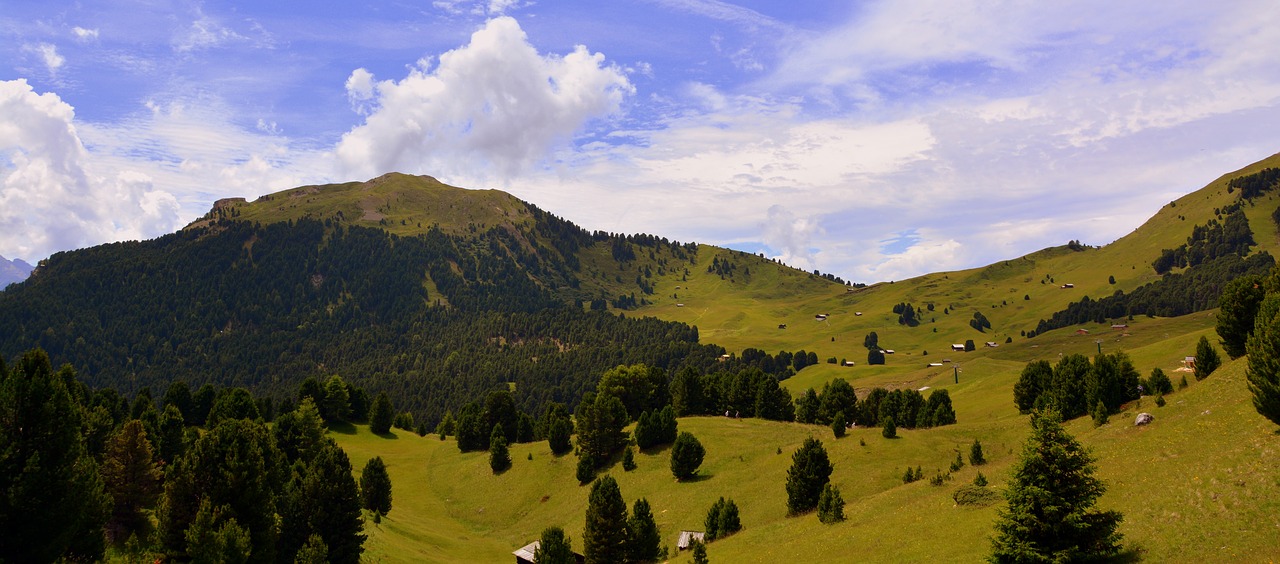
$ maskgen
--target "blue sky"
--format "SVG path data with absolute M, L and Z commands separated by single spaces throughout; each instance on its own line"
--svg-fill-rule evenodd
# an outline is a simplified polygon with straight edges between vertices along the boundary
M 1135 229 L 1163 204 L 1241 166 L 1280 151 L 1280 14 L 1269 1 L 1180 2 L 1014 1 L 723 2 L 718 0 L 622 0 L 607 3 L 449 0 L 391 3 L 319 2 L 0 2 L 0 255 L 34 261 L 61 250 L 170 233 L 206 211 L 216 198 L 259 195 L 303 184 L 368 179 L 389 171 L 428 174 L 462 187 L 503 189 L 592 230 L 647 233 L 767 253 L 792 265 L 870 282 L 981 265 L 1075 239 L 1103 245 Z

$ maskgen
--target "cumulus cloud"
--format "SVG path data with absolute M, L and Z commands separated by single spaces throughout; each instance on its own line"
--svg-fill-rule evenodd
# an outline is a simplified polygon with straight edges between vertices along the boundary
M 764 243 L 778 254 L 775 258 L 786 264 L 805 270 L 812 270 L 815 264 L 813 242 L 814 235 L 821 232 L 821 227 L 815 218 L 798 218 L 792 212 L 780 205 L 772 205 L 768 210 L 763 232 Z
M 404 79 L 377 81 L 368 91 L 360 88 L 373 78 L 355 71 L 348 81 L 348 94 L 376 105 L 361 125 L 344 134 L 335 152 L 347 175 L 366 178 L 392 170 L 438 174 L 463 173 L 490 170 L 500 177 L 509 177 L 544 159 L 552 148 L 567 141 L 589 121 L 617 112 L 624 97 L 635 91 L 623 71 L 581 45 L 565 56 L 538 54 L 515 19 L 499 16 L 474 33 L 469 44 L 442 54 L 434 67 L 421 60 Z
M 55 251 L 122 239 L 135 239 L 174 227 L 177 218 L 178 202 L 169 192 L 155 189 L 147 176 L 135 173 L 99 175 L 88 165 L 88 155 L 75 127 L 73 109 L 53 93 L 37 94 L 24 79 L 0 82 L 0 154 L 7 165 L 0 168 L 0 254 L 38 259 Z

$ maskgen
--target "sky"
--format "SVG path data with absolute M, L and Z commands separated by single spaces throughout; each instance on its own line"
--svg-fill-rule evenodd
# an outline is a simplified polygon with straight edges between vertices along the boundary
M 590 230 L 644 233 L 762 253 L 799 268 L 870 283 L 983 265 L 1074 240 L 1098 246 L 1134 230 L 1163 204 L 1280 149 L 1280 13 L 1271 0 L 1130 2 L 961 0 L 823 1 L 620 0 L 608 1 L 453 0 L 382 2 L 0 1 L 0 255 L 34 262 L 58 251 L 168 234 L 207 212 L 216 198 L 257 196 L 305 184 L 366 180 L 390 171 L 430 175 L 455 186 L 503 190 Z

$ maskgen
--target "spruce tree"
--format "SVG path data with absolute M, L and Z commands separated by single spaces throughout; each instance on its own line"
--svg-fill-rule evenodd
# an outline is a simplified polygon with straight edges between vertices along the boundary
M 213 509 L 226 508 L 221 514 L 235 517 L 240 527 L 249 532 L 255 561 L 270 561 L 275 559 L 277 498 L 275 492 L 280 490 L 285 478 L 283 457 L 276 447 L 274 438 L 264 424 L 244 419 L 229 418 L 223 420 L 197 440 L 166 476 L 165 493 L 159 511 L 163 545 L 171 555 L 187 554 L 186 531 L 195 520 L 202 502 L 207 501 Z
M 1120 535 L 1116 530 L 1123 517 L 1116 511 L 1098 511 L 1094 505 L 1105 490 L 1103 483 L 1093 476 L 1094 467 L 1092 458 L 1080 444 L 1062 428 L 1060 416 L 1053 411 L 1032 413 L 1032 432 L 1024 446 L 1020 459 L 1015 463 L 1006 493 L 1008 509 L 1000 512 L 993 541 L 992 562 L 1072 562 L 1102 559 L 1118 554 Z
M 490 467 L 494 473 L 500 473 L 510 468 L 512 463 L 505 434 L 503 431 L 501 424 L 495 424 L 490 437 L 489 458 Z
M 385 392 L 380 392 L 374 402 L 370 419 L 370 431 L 376 434 L 385 434 L 389 433 L 395 416 L 394 408 L 389 398 Z
M 535 549 L 534 560 L 537 564 L 576 564 L 576 559 L 572 551 L 571 540 L 561 527 L 552 526 L 543 530 L 540 537 L 539 546 Z
M 549 447 L 554 454 L 558 455 L 562 455 L 571 451 L 572 447 L 571 437 L 573 428 L 571 420 L 567 417 L 554 420 L 548 433 L 548 437 Z
M 844 436 L 846 432 L 847 420 L 845 413 L 843 411 L 839 411 L 832 417 L 831 428 L 833 432 L 834 438 L 838 439 Z
M 1217 351 L 1208 340 L 1206 336 L 1202 336 L 1197 344 L 1195 365 L 1194 370 L 1194 377 L 1198 380 L 1202 380 L 1214 372 L 1221 364 L 1221 360 Z
M 809 437 L 793 455 L 793 463 L 788 472 L 786 484 L 788 513 L 793 515 L 809 511 L 816 508 L 823 486 L 828 483 L 833 469 L 825 449 L 819 440 Z
M 137 420 L 130 420 L 108 441 L 101 469 L 103 480 L 112 500 L 111 517 L 106 527 L 112 540 L 123 540 L 136 533 L 145 532 L 144 527 L 150 524 L 143 511 L 154 506 L 160 492 L 160 481 L 162 476 L 153 459 L 153 451 L 141 423 Z
M 594 481 L 588 500 L 583 537 L 585 559 L 587 564 L 613 564 L 625 561 L 628 542 L 627 510 L 616 482 L 611 476 L 606 475 Z
M 349 457 L 331 440 L 326 440 L 308 466 L 300 482 L 293 502 L 299 504 L 291 514 L 302 521 L 291 524 L 291 529 L 296 538 L 303 542 L 313 534 L 319 535 L 326 545 L 330 562 L 352 564 L 358 564 L 366 536 L 362 534 L 363 524 L 360 501 L 360 492 L 353 475 Z M 289 547 L 295 550 L 302 548 L 300 544 Z
M 690 541 L 690 545 L 692 560 L 693 564 L 709 564 L 705 544 L 696 538 Z
M 1257 412 L 1274 423 L 1280 424 L 1280 315 L 1269 315 L 1265 310 L 1259 314 L 1253 333 L 1248 339 L 1246 347 L 1248 362 L 1246 377 L 1247 386 L 1252 394 L 1254 406 Z
M 725 499 L 721 496 L 717 502 L 713 503 L 704 520 L 704 534 L 707 541 L 712 541 L 719 537 L 720 514 L 725 504 Z
M 64 380 L 56 376 L 45 351 L 37 349 L 22 355 L 6 374 L 0 374 L 0 485 L 0 560 L 11 562 L 51 562 L 64 557 L 99 560 L 105 549 L 102 531 L 110 506 L 97 465 L 85 450 L 81 434 L 81 407 L 77 405 Z
M 842 521 L 845 519 L 843 508 L 845 504 L 839 489 L 828 482 L 824 487 L 819 499 L 817 512 L 820 522 L 826 524 L 830 524 Z
M 705 454 L 705 449 L 693 434 L 683 431 L 677 438 L 671 448 L 671 470 L 677 480 L 682 481 L 693 477 L 703 461 Z
M 368 461 L 362 471 L 360 482 L 361 504 L 363 508 L 386 515 L 392 510 L 392 484 L 384 462 L 380 456 L 376 456 Z
M 331 424 L 348 420 L 351 416 L 350 391 L 345 381 L 336 374 L 329 377 L 326 381 L 323 388 L 323 398 L 316 403 L 320 409 L 321 415 L 327 424 Z
M 975 439 L 970 449 L 969 460 L 971 465 L 978 466 L 986 463 L 982 447 L 978 439 Z
M 889 439 L 896 438 L 896 424 L 894 418 L 891 416 L 883 419 L 882 424 L 882 436 Z
M 636 469 L 636 463 L 634 457 L 634 449 L 628 446 L 624 452 L 622 464 L 624 471 L 630 471 Z
M 640 498 L 633 505 L 632 513 L 627 522 L 628 536 L 628 562 L 633 563 L 651 562 L 657 560 L 660 555 L 660 549 L 661 537 L 650 508 L 649 504 L 645 498 Z
M 718 513 L 717 518 L 717 529 L 718 533 L 717 538 L 723 538 L 731 535 L 741 530 L 742 526 L 740 521 L 739 510 L 735 502 L 731 499 L 725 500 Z

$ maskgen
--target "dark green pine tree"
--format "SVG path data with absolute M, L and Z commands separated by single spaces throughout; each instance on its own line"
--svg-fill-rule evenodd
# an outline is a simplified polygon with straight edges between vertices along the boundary
M 587 564 L 613 564 L 626 560 L 629 531 L 627 527 L 627 510 L 616 481 L 608 474 L 594 481 L 588 500 L 583 537 L 585 560 Z
M 1223 348 L 1230 358 L 1237 358 L 1245 354 L 1247 340 L 1255 325 L 1255 319 L 1265 295 L 1261 276 L 1249 275 L 1234 279 L 1225 285 L 1219 300 L 1219 312 L 1217 318 L 1217 332 L 1220 337 Z
M 308 537 L 318 534 L 327 548 L 329 562 L 355 564 L 359 562 L 366 536 L 362 532 L 364 523 L 361 512 L 360 492 L 353 475 L 349 458 L 337 444 L 327 439 L 320 447 L 303 474 L 295 479 L 289 501 L 292 506 L 285 508 L 282 526 L 282 547 L 291 553 L 300 550 Z
M 491 469 L 494 473 L 500 473 L 510 468 L 512 463 L 508 447 L 505 433 L 503 431 L 501 424 L 495 424 L 490 437 L 489 457 L 489 461 Z
M 185 451 L 185 422 L 182 412 L 175 404 L 167 404 L 159 419 L 159 435 L 155 443 L 157 457 L 168 464 L 175 462 Z
M 969 460 L 971 465 L 978 466 L 986 463 L 982 447 L 978 439 L 975 439 L 970 449 Z
M 394 408 L 389 398 L 385 392 L 380 392 L 374 402 L 370 419 L 370 431 L 376 434 L 385 434 L 389 433 L 395 416 Z
M 672 472 L 676 479 L 680 481 L 692 478 L 697 472 L 705 456 L 705 449 L 693 434 L 686 432 L 681 432 L 672 446 L 670 451 L 671 459 L 670 464 Z
M 571 436 L 573 428 L 572 422 L 568 416 L 555 417 L 550 420 L 548 427 L 547 434 L 549 446 L 553 454 L 560 455 L 570 452 L 572 448 Z
M 650 505 L 645 498 L 640 498 L 634 503 L 631 515 L 627 521 L 628 535 L 628 562 L 633 563 L 653 562 L 659 558 L 661 538 L 660 533 L 650 509 Z
M 107 525 L 108 535 L 114 540 L 124 540 L 141 531 L 149 523 L 144 511 L 154 506 L 160 493 L 161 473 L 155 463 L 151 445 L 139 420 L 129 420 L 107 443 L 101 470 L 103 480 L 113 502 L 110 520 Z
M 215 426 L 222 421 L 232 419 L 256 420 L 260 418 L 260 414 L 251 392 L 244 388 L 224 389 L 215 399 L 207 420 L 208 426 Z
M 1014 468 L 1006 493 L 1008 509 L 999 513 L 991 562 L 1075 562 L 1099 560 L 1118 554 L 1120 537 L 1116 530 L 1123 517 L 1116 511 L 1098 511 L 1094 505 L 1105 490 L 1103 483 L 1093 476 L 1093 459 L 1078 442 L 1062 428 L 1060 417 L 1056 412 L 1032 412 L 1032 431 Z
M 892 439 L 897 437 L 896 430 L 896 424 L 893 417 L 886 417 L 882 422 L 882 436 L 886 438 Z
M 281 489 L 284 479 L 284 462 L 271 433 L 264 424 L 244 419 L 229 418 L 222 421 L 196 441 L 166 476 L 165 493 L 158 512 L 160 520 L 163 546 L 170 555 L 175 557 L 188 554 L 186 532 L 195 520 L 203 501 L 226 518 L 234 517 L 240 526 L 251 533 L 252 562 L 270 562 L 275 560 L 277 492 Z
M 1273 314 L 1274 308 L 1262 307 L 1263 311 L 1259 313 L 1256 327 L 1247 342 L 1248 366 L 1246 372 L 1247 385 L 1253 397 L 1253 403 L 1257 412 L 1274 423 L 1280 424 L 1280 315 Z M 1268 298 L 1264 305 L 1273 302 L 1275 298 Z
M 693 564 L 709 564 L 705 544 L 697 539 L 690 540 L 690 545 L 692 560 Z
M 576 564 L 576 559 L 572 551 L 571 540 L 562 528 L 553 526 L 544 529 L 541 535 L 538 547 L 535 551 L 535 562 L 539 564 Z
M 1208 340 L 1205 336 L 1202 335 L 1197 345 L 1194 372 L 1195 380 L 1202 380 L 1214 372 L 1221 364 L 1221 360 L 1217 351 Z
M 380 456 L 376 456 L 368 461 L 362 471 L 360 482 L 361 503 L 363 508 L 378 512 L 384 515 L 391 511 L 392 503 L 392 484 L 384 462 Z
M 0 372 L 0 485 L 0 560 L 11 562 L 49 562 L 64 557 L 99 560 L 105 549 L 102 528 L 108 517 L 109 503 L 97 466 L 85 450 L 81 434 L 81 410 L 62 378 L 55 375 L 46 352 L 38 349 L 25 353 L 6 373 Z
M 809 437 L 793 455 L 793 463 L 788 472 L 786 487 L 788 498 L 787 505 L 789 514 L 795 515 L 809 511 L 816 507 L 824 485 L 828 483 L 833 467 L 820 440 Z
M 837 440 L 846 434 L 847 418 L 844 412 L 840 411 L 835 414 L 832 418 L 831 427 L 834 436 Z
M 844 507 L 845 503 L 839 489 L 828 482 L 824 487 L 819 499 L 817 510 L 820 522 L 827 524 L 831 524 L 845 520 L 844 511 Z

